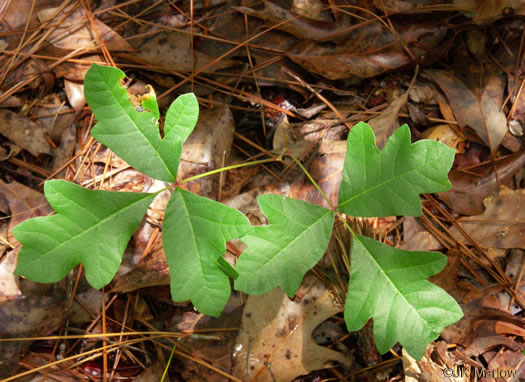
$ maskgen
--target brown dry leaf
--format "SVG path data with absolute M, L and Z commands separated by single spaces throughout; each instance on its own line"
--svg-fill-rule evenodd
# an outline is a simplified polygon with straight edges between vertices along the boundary
M 83 83 L 85 76 L 91 65 L 93 63 L 103 64 L 101 57 L 97 55 L 86 55 L 88 56 L 83 56 L 83 60 L 87 63 L 68 62 L 64 62 L 54 67 L 53 70 L 57 78 L 63 77 L 68 80 L 74 82 Z M 58 57 L 66 55 L 67 50 L 60 50 L 52 46 L 43 49 L 45 53 L 51 56 Z
M 2 257 L 6 249 L 10 246 L 7 240 L 8 232 L 8 223 L 5 221 L 0 221 L 0 258 Z M 4 203 L 7 203 L 4 199 L 0 197 L 0 210 L 1 212 Z M 6 215 L 8 214 L 6 211 Z
M 502 350 L 493 353 L 495 354 L 490 354 L 486 357 L 487 361 L 489 360 L 487 368 L 489 370 L 507 371 L 504 376 L 502 372 L 499 376 L 501 381 L 505 380 L 504 377 L 506 377 L 508 381 L 516 382 L 525 380 L 525 362 L 523 362 L 523 353 L 519 351 L 506 350 Z M 515 371 L 515 378 L 510 377 L 510 371 Z M 491 380 L 499 380 L 494 378 Z
M 207 55 L 196 50 L 193 51 L 193 56 L 189 54 L 191 47 L 192 36 L 189 30 L 185 32 L 174 30 L 160 33 L 152 37 L 150 36 L 143 40 L 142 44 L 137 46 L 138 52 L 136 56 L 147 63 L 171 70 L 183 72 L 192 72 L 192 70 L 198 70 L 212 62 L 216 58 Z M 218 70 L 230 67 L 239 64 L 229 59 L 222 59 L 215 64 L 207 68 L 203 73 L 212 73 Z
M 408 354 L 404 348 L 402 350 L 402 358 L 405 377 L 405 382 L 431 381 L 434 382 L 447 382 L 451 380 L 443 374 L 443 366 L 439 365 L 433 358 L 432 356 L 438 346 L 433 342 L 428 345 L 424 356 L 420 360 L 416 360 Z M 467 382 L 468 379 L 464 376 L 458 375 L 458 378 L 454 378 L 454 382 Z M 444 360 L 446 365 L 447 366 L 454 366 L 454 362 L 448 357 Z
M 454 0 L 454 3 L 462 9 L 468 9 L 465 15 L 473 18 L 473 22 L 477 24 L 484 24 L 491 23 L 503 17 L 511 15 L 525 15 L 525 3 L 521 0 L 506 0 L 490 1 L 468 0 Z
M 354 31 L 340 44 L 318 44 L 313 41 L 305 40 L 300 42 L 290 49 L 287 55 L 294 62 L 302 66 L 307 70 L 332 80 L 348 78 L 354 76 L 360 78 L 369 78 L 410 64 L 414 61 L 406 52 L 400 43 L 399 38 L 410 48 L 412 54 L 416 59 L 421 60 L 428 55 L 428 52 L 434 50 L 442 40 L 447 30 L 444 26 L 430 23 L 408 24 L 394 25 L 397 35 L 386 29 L 384 25 L 374 22 Z
M 239 210 L 249 217 L 252 224 L 266 224 L 266 219 L 261 212 L 256 200 L 259 195 L 266 194 L 272 194 L 281 195 L 319 205 L 325 207 L 330 207 L 323 197 L 307 178 L 301 175 L 296 178 L 292 183 L 286 182 L 266 184 L 255 188 L 224 201 L 224 203 Z M 337 205 L 338 192 L 340 183 L 342 178 L 342 169 L 345 157 L 347 144 L 346 141 L 333 141 L 323 140 L 320 145 L 316 155 L 309 166 L 308 170 L 330 201 L 331 205 Z
M 99 20 L 95 18 L 95 22 L 96 34 L 94 31 L 83 8 L 79 7 L 72 11 L 68 8 L 60 12 L 58 17 L 70 13 L 47 38 L 48 42 L 58 48 L 71 50 L 82 49 L 95 49 L 99 44 L 97 34 L 99 35 L 107 49 L 114 51 L 122 51 L 129 52 L 134 50 L 132 46 L 117 33 L 109 27 Z M 55 15 L 58 8 L 48 8 L 37 13 L 41 23 L 56 19 Z
M 447 263 L 444 269 L 439 273 L 429 278 L 429 281 L 435 284 L 443 289 L 453 297 L 458 303 L 465 302 L 467 294 L 471 292 L 471 290 L 467 288 L 463 288 L 458 282 L 458 274 L 461 265 L 460 260 L 463 255 L 460 251 L 452 247 L 446 254 L 447 256 Z
M 332 20 L 331 16 L 326 8 L 324 3 L 320 0 L 293 0 L 291 11 L 296 14 L 304 17 L 309 19 L 324 22 L 331 22 Z
M 28 280 L 23 280 L 21 287 L 24 297 L 17 299 L 0 303 L 0 338 L 31 337 L 41 336 L 50 334 L 62 325 L 66 316 L 65 298 L 60 289 L 55 287 L 47 287 L 47 295 L 43 295 L 41 286 Z M 27 350 L 31 343 L 30 341 L 10 341 L 8 342 L 0 342 L 0 351 L 2 362 L 0 362 L 0 378 L 13 376 L 18 368 L 19 357 Z
M 37 216 L 46 216 L 52 212 L 51 208 L 48 204 L 43 194 L 17 182 L 5 183 L 0 180 L 0 192 L 9 207 L 10 218 L 8 233 L 5 238 L 9 246 L 15 248 L 17 243 L 12 231 L 15 226 L 30 218 Z M 19 277 L 13 274 L 16 264 L 18 249 L 12 249 L 2 259 L 0 263 L 0 306 L 3 301 L 11 299 L 21 295 L 18 285 Z
M 0 304 L 6 301 L 15 299 L 21 296 L 21 292 L 18 285 L 19 277 L 13 274 L 17 264 L 17 250 L 11 250 L 4 256 L 0 262 Z
M 4 108 L 19 107 L 23 106 L 24 102 L 20 97 L 15 96 L 11 95 L 4 101 L 0 102 L 0 108 Z M 0 91 L 0 98 L 2 97 L 3 93 L 4 92 Z
M 312 143 L 304 140 L 296 140 L 292 134 L 292 131 L 288 119 L 285 114 L 277 126 L 274 134 L 273 141 L 273 152 L 278 155 L 282 155 L 287 149 L 295 158 L 301 158 L 309 151 L 308 149 L 312 147 Z
M 37 17 L 38 11 L 48 6 L 53 1 L 43 0 L 17 0 L 13 1 L 3 2 L 1 11 L 2 17 L 2 24 L 4 24 L 13 31 L 23 30 L 26 25 L 32 30 L 37 27 L 39 23 Z M 33 3 L 34 5 L 33 13 L 32 14 L 28 24 L 28 19 Z
M 312 15 L 311 11 L 307 13 L 309 18 L 301 17 L 301 13 L 295 8 L 297 15 L 271 2 L 265 1 L 263 10 L 256 10 L 246 7 L 231 7 L 242 13 L 259 18 L 271 25 L 282 23 L 277 29 L 287 32 L 300 39 L 310 39 L 316 41 L 341 41 L 348 37 L 350 24 L 348 18 L 342 18 L 335 22 L 323 20 L 312 20 L 310 15 Z M 307 4 L 311 6 L 312 1 Z
M 465 316 L 459 321 L 446 327 L 441 334 L 442 338 L 449 343 L 455 343 L 467 347 L 474 337 L 471 336 L 474 330 L 475 322 L 482 320 L 491 320 L 510 323 L 518 327 L 525 327 L 525 320 L 515 316 L 508 312 L 502 309 L 498 299 L 494 296 L 488 296 L 473 301 L 467 304 L 460 304 Z
M 426 7 L 432 5 L 441 5 L 446 1 L 442 0 L 373 0 L 374 5 L 379 11 L 383 11 L 387 14 L 397 13 L 410 10 L 415 10 L 421 7 Z
M 234 355 L 234 375 L 241 379 L 254 380 L 258 382 L 272 381 L 272 373 L 277 382 L 292 381 L 295 377 L 323 368 L 332 361 L 337 361 L 346 366 L 350 366 L 351 360 L 341 353 L 318 345 L 312 340 L 312 332 L 321 322 L 342 311 L 343 307 L 334 302 L 330 292 L 316 277 L 306 277 L 301 288 L 303 297 L 299 302 L 291 301 L 279 287 L 261 296 L 249 295 L 244 309 L 240 331 Z
M 434 140 L 438 142 L 442 143 L 458 151 L 458 145 L 465 140 L 458 135 L 456 131 L 447 124 L 442 124 L 427 129 L 421 134 L 420 139 L 427 139 Z
M 170 284 L 169 269 L 162 244 L 160 234 L 151 250 L 143 259 L 135 259 L 134 263 L 132 259 L 128 259 L 126 255 L 124 256 L 123 263 L 112 283 L 112 291 L 121 293 L 131 291 L 142 288 Z M 137 252 L 141 252 L 145 247 L 136 246 Z
M 501 185 L 500 191 L 498 195 L 491 195 L 484 200 L 485 210 L 481 215 L 462 218 L 457 220 L 458 224 L 475 240 L 483 247 L 506 248 L 525 248 L 525 189 L 513 190 Z M 458 240 L 465 241 L 465 239 L 455 226 L 450 229 L 451 234 L 455 236 Z
M 240 299 L 238 295 L 231 298 L 220 317 L 216 318 L 186 311 L 181 314 L 176 313 L 170 322 L 164 330 L 179 332 L 194 333 L 196 334 L 179 339 L 179 345 L 195 357 L 206 360 L 220 370 L 230 373 L 233 361 L 232 356 L 240 326 L 243 309 L 240 303 Z M 181 376 L 182 380 L 190 382 L 227 382 L 227 378 L 211 369 L 190 361 L 185 363 Z
M 316 156 L 312 161 L 308 170 L 333 205 L 338 205 L 338 192 L 342 177 L 342 170 L 346 153 L 347 141 L 327 141 L 323 140 L 319 148 Z M 312 183 L 306 178 L 301 176 L 295 181 L 287 191 L 286 196 L 326 207 L 330 207 Z
M 508 251 L 503 250 L 506 256 L 505 261 L 507 261 L 505 268 L 505 273 L 509 278 L 513 282 L 517 282 L 520 276 L 520 272 L 522 267 L 525 262 L 525 249 L 519 248 L 513 248 L 507 256 L 506 252 Z M 523 310 L 521 306 L 513 299 L 515 301 L 511 301 L 511 297 L 508 292 L 503 291 L 496 294 L 502 306 L 507 307 L 512 314 L 518 315 Z M 522 285 L 520 288 L 522 295 L 525 295 L 525 284 L 522 283 Z
M 483 213 L 484 209 L 483 201 L 488 196 L 497 191 L 498 182 L 503 183 L 511 177 L 525 165 L 525 152 L 522 151 L 511 155 L 503 160 L 497 162 L 497 178 L 493 166 L 485 176 L 480 177 L 457 170 L 450 171 L 449 178 L 452 184 L 452 189 L 448 191 L 437 194 L 441 200 L 445 202 L 451 209 L 458 213 L 465 215 L 479 215 Z
M 64 84 L 66 95 L 71 106 L 75 110 L 76 114 L 80 112 L 86 103 L 84 96 L 84 84 L 80 83 L 73 82 L 65 79 Z
M 433 83 L 425 81 L 416 80 L 413 84 L 409 91 L 409 99 L 415 103 L 434 104 L 438 103 L 439 97 L 439 91 Z
M 178 172 L 178 178 L 182 179 L 186 179 L 199 174 L 219 168 L 227 162 L 233 140 L 233 134 L 235 129 L 233 116 L 229 108 L 225 107 L 211 110 L 203 108 L 200 112 L 197 124 L 194 130 L 184 144 L 182 149 L 181 160 Z M 190 191 L 202 196 L 217 198 L 217 183 L 218 175 L 214 176 L 209 176 L 183 184 L 182 187 Z
M 54 171 L 62 167 L 72 158 L 76 144 L 77 130 L 75 126 L 72 124 L 67 128 L 62 133 L 59 146 L 55 149 L 54 156 L 51 162 L 51 170 Z M 65 176 L 65 169 L 58 174 L 58 176 Z
M 75 117 L 72 109 L 60 98 L 58 94 L 50 94 L 39 101 L 38 106 L 33 111 L 33 116 L 38 118 L 37 120 L 39 124 L 46 128 L 51 138 L 57 143 L 60 141 L 63 132 L 72 125 Z
M 225 175 L 220 194 L 221 196 L 220 201 L 234 197 L 238 195 L 243 187 L 250 183 L 256 175 L 258 170 L 257 166 L 247 166 L 228 171 Z M 227 165 L 234 165 L 244 163 L 245 161 L 239 157 L 233 161 L 231 157 Z
M 454 73 L 441 70 L 429 70 L 425 71 L 439 86 L 447 96 L 449 103 L 460 126 L 472 128 L 492 151 L 500 144 L 507 130 L 507 123 L 505 114 L 500 110 L 503 102 L 503 94 L 505 87 L 505 77 L 494 69 L 488 68 L 489 72 L 481 74 L 470 73 L 467 78 L 461 73 Z M 484 82 L 482 87 L 477 86 L 480 81 L 480 75 Z
M 49 132 L 48 129 L 36 123 L 32 122 L 29 118 L 17 113 L 7 110 L 0 110 L 0 133 L 6 137 L 12 142 L 25 149 L 35 156 L 42 154 L 52 155 L 51 147 L 45 137 Z
M 382 111 L 381 114 L 368 121 L 369 126 L 372 127 L 376 137 L 376 145 L 382 150 L 386 142 L 390 137 L 399 127 L 398 116 L 400 111 L 405 105 L 408 99 L 408 92 L 405 92 L 404 94 L 394 99 L 387 108 Z
M 525 330 L 522 326 L 518 326 L 514 324 L 500 320 L 481 319 L 473 324 L 474 330 L 470 335 L 470 342 L 463 353 L 470 357 L 476 357 L 496 347 L 504 346 L 518 352 L 525 347 L 525 346 L 502 334 L 509 334 L 515 336 L 521 337 L 525 336 Z
M 417 219 L 411 216 L 405 216 L 403 219 L 403 243 L 398 247 L 402 249 L 412 251 L 430 251 L 443 249 L 443 247 L 436 237 L 420 225 Z
M 0 180 L 0 192 L 6 199 L 9 207 L 11 216 L 9 230 L 8 241 L 13 245 L 17 242 L 11 232 L 14 227 L 26 220 L 38 216 L 47 216 L 53 211 L 47 202 L 45 196 L 41 193 L 35 190 L 15 181 L 9 183 L 5 183 Z
M 166 370 L 166 366 L 164 362 L 159 359 L 149 366 L 133 379 L 136 382 L 144 382 L 157 381 L 161 381 L 165 370 Z

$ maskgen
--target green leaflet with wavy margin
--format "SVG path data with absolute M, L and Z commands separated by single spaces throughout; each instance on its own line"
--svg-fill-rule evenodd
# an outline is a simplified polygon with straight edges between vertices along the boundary
M 152 95 L 142 101 L 142 107 L 132 105 L 128 91 L 122 87 L 121 81 L 126 75 L 117 68 L 101 66 L 93 64 L 87 73 L 85 79 L 85 98 L 99 122 L 92 130 L 92 135 L 100 142 L 107 146 L 120 157 L 136 169 L 151 177 L 168 182 L 175 182 L 183 143 L 191 133 L 198 119 L 198 102 L 192 93 L 182 95 L 175 100 L 167 111 L 164 129 L 164 138 L 161 139 L 158 120 L 159 114 L 156 98 Z
M 83 263 L 88 282 L 96 289 L 100 289 L 112 280 L 121 262 L 124 251 L 130 238 L 145 214 L 155 194 L 119 192 L 86 189 L 73 183 L 60 180 L 53 180 L 45 183 L 44 190 L 46 198 L 57 214 L 52 216 L 34 218 L 17 225 L 13 230 L 13 234 L 23 246 L 18 255 L 18 261 L 15 274 L 22 275 L 35 281 L 45 283 L 56 282 L 64 278 L 78 264 Z
M 447 175 L 453 163 L 455 151 L 441 143 L 430 140 L 423 140 L 410 144 L 410 130 L 406 124 L 402 126 L 390 137 L 381 151 L 376 146 L 374 133 L 370 126 L 361 121 L 351 129 L 347 141 L 347 151 L 344 164 L 342 181 L 340 186 L 338 210 L 348 215 L 358 217 L 378 217 L 402 215 L 417 216 L 421 215 L 421 204 L 419 198 L 419 194 L 445 191 L 452 188 Z
M 331 210 L 301 201 L 276 195 L 262 195 L 258 197 L 259 205 L 271 224 L 269 225 L 252 227 L 241 239 L 248 247 L 238 260 L 235 269 L 241 274 L 235 281 L 235 288 L 246 293 L 259 295 L 265 293 L 279 285 L 290 298 L 294 296 L 302 281 L 304 274 L 319 262 L 330 240 L 334 218 L 334 214 Z
M 397 249 L 367 237 L 354 235 L 352 245 L 350 282 L 346 300 L 344 317 L 349 331 L 359 330 L 372 316 L 375 343 L 380 353 L 386 353 L 396 342 L 400 342 L 411 356 L 419 360 L 424 354 L 427 344 L 438 337 L 443 328 L 463 318 L 463 312 L 454 299 L 443 290 L 425 279 L 440 272 L 446 266 L 447 257 L 437 252 L 407 251 Z
M 239 211 L 218 202 L 199 196 L 187 191 L 177 188 L 173 193 L 166 208 L 163 226 L 163 243 L 170 271 L 171 289 L 172 299 L 178 302 L 191 300 L 196 308 L 203 313 L 214 316 L 220 315 L 231 293 L 229 277 L 221 269 L 217 260 L 226 252 L 226 241 L 242 236 L 250 227 L 249 220 Z

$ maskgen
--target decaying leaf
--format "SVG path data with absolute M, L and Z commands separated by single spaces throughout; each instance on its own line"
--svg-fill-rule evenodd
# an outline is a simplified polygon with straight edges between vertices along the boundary
M 507 124 L 505 114 L 500 110 L 503 100 L 503 94 L 505 87 L 505 79 L 503 75 L 494 70 L 479 75 L 471 74 L 467 77 L 459 73 L 453 73 L 441 70 L 428 70 L 424 72 L 435 80 L 447 97 L 457 120 L 461 127 L 467 126 L 473 129 L 483 141 L 491 150 L 495 150 L 502 140 L 507 130 Z M 483 86 L 479 87 L 481 75 Z
M 464 141 L 464 139 L 458 135 L 456 131 L 447 124 L 441 124 L 427 129 L 421 134 L 420 139 L 430 139 L 444 144 L 456 150 L 457 151 L 459 143 Z
M 0 110 L 0 133 L 14 143 L 30 152 L 32 155 L 37 156 L 41 154 L 52 155 L 51 147 L 45 138 L 46 134 L 48 134 L 48 129 L 30 120 L 29 118 L 17 113 L 7 110 Z
M 330 201 L 332 205 L 337 205 L 338 192 L 342 177 L 342 169 L 345 158 L 347 141 L 329 141 L 323 140 L 319 148 L 318 153 L 312 161 L 308 170 Z M 305 201 L 325 207 L 330 207 L 316 188 L 307 179 L 300 177 L 289 187 L 279 187 L 283 190 L 286 190 L 286 196 Z
M 194 130 L 184 143 L 182 149 L 181 160 L 179 165 L 178 176 L 182 180 L 209 171 L 219 168 L 226 164 L 230 153 L 235 128 L 233 116 L 229 108 L 225 107 L 212 110 L 206 109 L 201 110 L 197 124 Z M 181 187 L 203 196 L 216 198 L 218 193 L 218 179 L 219 175 L 215 176 L 208 176 L 185 184 Z
M 388 107 L 381 112 L 381 114 L 368 121 L 369 126 L 372 128 L 376 137 L 376 144 L 379 149 L 383 149 L 386 142 L 395 131 L 399 128 L 398 115 L 402 107 L 406 104 L 408 97 L 408 91 L 392 101 Z
M 411 251 L 429 251 L 438 250 L 444 248 L 434 235 L 425 229 L 423 227 L 415 217 L 405 216 L 403 219 L 403 231 L 404 237 L 403 242 L 398 248 Z
M 65 91 L 69 102 L 71 106 L 72 106 L 76 113 L 80 112 L 86 103 L 84 95 L 84 88 L 83 84 L 78 83 L 70 81 L 65 78 L 64 83 Z
M 21 296 L 21 292 L 18 286 L 19 277 L 14 275 L 13 273 L 16 267 L 17 250 L 11 250 L 4 256 L 0 262 L 0 305 L 6 301 L 15 299 Z
M 70 15 L 61 22 L 58 27 L 47 36 L 48 42 L 59 48 L 72 50 L 81 48 L 88 49 L 93 49 L 99 45 L 97 35 L 99 35 L 107 49 L 129 52 L 134 50 L 131 45 L 117 33 L 98 19 L 94 19 L 95 27 L 92 26 L 83 8 L 79 7 L 72 11 L 69 9 Z M 39 12 L 38 17 L 41 23 L 44 23 L 51 20 L 55 17 L 58 8 L 49 8 Z
M 475 240 L 483 247 L 508 248 L 525 248 L 525 222 L 522 220 L 525 215 L 525 189 L 513 190 L 502 185 L 498 195 L 491 195 L 484 200 L 485 210 L 481 215 L 462 218 L 458 220 L 459 225 Z M 452 227 L 450 231 L 458 240 L 467 241 L 456 227 Z
M 473 337 L 472 333 L 477 322 L 483 320 L 495 320 L 502 323 L 509 323 L 515 326 L 523 328 L 525 324 L 525 320 L 515 316 L 503 309 L 495 296 L 488 296 L 472 301 L 467 304 L 462 304 L 461 307 L 464 313 L 464 317 L 457 322 L 445 328 L 441 334 L 442 338 L 449 343 L 455 343 L 467 347 Z
M 449 379 L 443 375 L 443 367 L 452 367 L 458 364 L 458 361 L 454 362 L 446 356 L 445 360 L 441 359 L 437 362 L 433 359 L 432 354 L 439 345 L 433 342 L 427 348 L 424 356 L 419 361 L 410 356 L 404 348 L 402 351 L 402 356 L 405 378 L 405 382 L 418 382 L 424 380 L 436 382 L 444 382 Z M 466 378 L 463 379 L 459 376 L 453 380 L 456 382 L 467 382 Z M 441 342 L 442 345 L 447 346 L 447 343 Z M 445 363 L 443 365 L 437 363 Z
M 460 6 L 460 9 L 467 9 L 466 15 L 473 18 L 473 22 L 477 24 L 486 24 L 497 20 L 503 17 L 511 15 L 525 15 L 525 3 L 520 0 L 506 0 L 490 1 L 468 0 L 454 0 L 454 3 Z
M 405 45 L 411 45 L 411 54 L 420 60 L 428 55 L 428 51 L 436 48 L 443 38 L 446 31 L 446 27 L 436 24 L 409 24 L 395 25 L 396 35 L 379 23 L 373 23 L 352 32 L 342 44 L 318 44 L 309 40 L 304 40 L 295 45 L 287 54 L 289 58 L 309 71 L 333 80 L 352 77 L 367 78 L 373 77 L 388 71 L 396 69 L 412 63 L 413 59 L 407 54 L 400 42 L 400 38 Z M 417 40 L 417 44 L 411 44 Z
M 52 287 L 47 290 L 48 295 L 42 295 L 42 288 L 35 287 L 34 283 L 28 280 L 24 280 L 25 284 L 29 288 L 21 287 L 24 298 L 3 302 L 0 305 L 0 338 L 31 337 L 46 335 L 50 334 L 62 325 L 65 317 L 66 309 L 64 309 L 65 297 L 59 288 Z M 18 364 L 20 356 L 30 345 L 31 341 L 11 341 L 7 342 L 0 342 L 0 354 L 2 354 L 0 365 L 0 378 L 10 377 L 14 375 L 19 366 Z
M 312 338 L 312 332 L 321 322 L 342 311 L 343 307 L 334 302 L 328 289 L 318 280 L 314 277 L 307 277 L 303 282 L 302 288 L 304 296 L 301 300 L 296 302 L 289 299 L 279 287 L 262 296 L 249 296 L 244 309 L 240 331 L 234 356 L 234 375 L 239 378 L 249 380 L 255 377 L 257 382 L 272 381 L 272 373 L 277 381 L 291 381 L 296 377 L 325 367 L 333 361 L 337 361 L 346 366 L 350 365 L 350 359 L 346 356 L 333 350 L 317 345 Z
M 347 18 L 341 19 L 336 22 L 314 21 L 300 15 L 296 15 L 289 11 L 271 2 L 264 2 L 264 9 L 260 10 L 256 10 L 246 7 L 232 7 L 245 14 L 259 18 L 270 24 L 281 24 L 277 29 L 287 32 L 300 39 L 310 39 L 316 41 L 340 41 L 347 37 L 349 30 L 349 21 Z
M 150 36 L 143 40 L 142 45 L 138 47 L 139 51 L 137 57 L 153 65 L 157 65 L 171 70 L 187 72 L 198 69 L 207 65 L 212 62 L 215 58 L 196 51 L 193 52 L 193 59 L 190 54 L 192 37 L 189 30 L 185 31 L 174 30 L 160 33 L 152 37 Z M 227 59 L 223 59 L 205 70 L 206 73 L 212 73 L 217 70 L 233 66 L 237 62 Z
M 488 196 L 497 191 L 498 183 L 503 183 L 512 176 L 525 165 L 525 152 L 518 152 L 496 163 L 497 177 L 494 168 L 490 169 L 484 176 L 477 176 L 457 170 L 451 170 L 448 176 L 452 184 L 452 189 L 438 194 L 439 198 L 455 211 L 464 215 L 480 215 L 484 210 L 483 200 Z
M 277 155 L 282 155 L 287 149 L 295 158 L 302 158 L 306 152 L 307 154 L 313 145 L 312 143 L 304 140 L 298 140 L 290 133 L 292 133 L 288 119 L 285 114 L 277 126 L 274 134 L 273 143 L 273 152 Z
M 11 220 L 10 218 L 8 241 L 13 245 L 17 242 L 12 233 L 12 229 L 24 221 L 37 216 L 46 216 L 50 214 L 52 210 L 43 194 L 33 189 L 15 181 L 9 183 L 5 183 L 0 180 L 0 192 L 4 197 L 9 207 Z
M 8 232 L 5 236 L 6 244 L 15 248 L 17 242 L 12 233 L 12 229 L 21 222 L 36 216 L 43 216 L 47 215 L 52 211 L 43 194 L 15 181 L 9 183 L 5 183 L 0 180 L 0 192 L 5 199 L 8 205 L 11 218 L 9 224 L 9 228 Z M 16 268 L 18 249 L 12 249 L 4 256 L 0 262 L 0 304 L 6 300 L 20 297 L 21 293 L 19 289 L 19 277 L 12 274 Z

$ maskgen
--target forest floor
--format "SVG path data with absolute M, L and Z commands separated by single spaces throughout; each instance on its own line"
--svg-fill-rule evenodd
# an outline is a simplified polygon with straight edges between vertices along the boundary
M 525 54 L 525 4 L 519 1 L 309 0 L 248 2 L 188 1 L 5 0 L 0 2 L 0 343 L 0 378 L 4 381 L 308 381 L 471 381 L 516 381 L 525 379 L 525 206 L 524 202 Z M 121 266 L 111 283 L 99 291 L 87 283 L 82 266 L 77 266 L 63 281 L 44 285 L 14 274 L 21 246 L 11 230 L 23 221 L 54 213 L 42 191 L 45 180 L 64 179 L 90 189 L 139 192 L 156 191 L 157 181 L 134 169 L 89 134 L 96 122 L 84 96 L 84 77 L 93 63 L 118 67 L 127 75 L 125 83 L 131 98 L 148 93 L 150 84 L 157 95 L 161 117 L 178 94 L 193 92 L 199 101 L 200 114 L 196 129 L 183 146 L 178 178 L 184 179 L 220 168 L 267 158 L 267 163 L 237 168 L 182 184 L 182 188 L 241 210 L 253 224 L 268 224 L 257 204 L 258 195 L 276 194 L 327 207 L 327 202 L 288 154 L 296 156 L 331 201 L 336 205 L 350 128 L 362 120 L 372 126 L 379 149 L 403 123 L 409 126 L 413 143 L 427 138 L 447 145 L 457 153 L 449 177 L 453 189 L 437 194 L 422 194 L 423 215 L 348 219 L 356 231 L 404 251 L 438 251 L 449 259 L 443 271 L 428 279 L 451 295 L 462 309 L 464 317 L 441 332 L 417 361 L 398 343 L 383 355 L 375 347 L 372 319 L 359 331 L 348 332 L 343 313 L 349 280 L 351 235 L 337 222 L 325 255 L 304 279 L 293 300 L 277 288 L 261 297 L 234 292 L 218 319 L 198 312 L 190 302 L 172 302 L 170 291 L 170 275 L 161 239 L 166 197 L 157 197 L 127 246 Z M 226 257 L 235 262 L 245 249 L 241 240 L 228 241 Z

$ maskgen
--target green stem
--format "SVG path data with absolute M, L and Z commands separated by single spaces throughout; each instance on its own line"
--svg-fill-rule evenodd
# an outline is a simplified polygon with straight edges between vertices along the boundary
M 331 209 L 335 211 L 335 207 L 334 207 L 329 199 L 317 183 L 302 164 L 299 160 L 290 153 L 287 154 L 296 162 L 296 163 L 314 186 L 325 200 L 327 202 Z
M 204 177 L 225 171 L 248 166 L 266 163 L 272 162 L 279 161 L 279 159 L 270 158 L 268 159 L 267 159 L 243 163 L 229 166 L 213 170 L 200 174 L 194 176 L 183 180 L 179 183 L 185 183 Z
M 167 363 L 163 374 L 161 380 L 161 382 L 163 382 L 166 376 L 172 360 L 175 350 L 177 345 L 175 344 L 172 349 L 170 356 Z
M 301 169 L 311 182 L 328 204 L 330 207 L 352 235 L 355 239 L 356 235 L 352 229 L 339 211 L 334 207 L 329 199 L 323 191 L 318 184 L 309 173 L 299 160 L 289 153 L 288 154 L 296 163 Z

